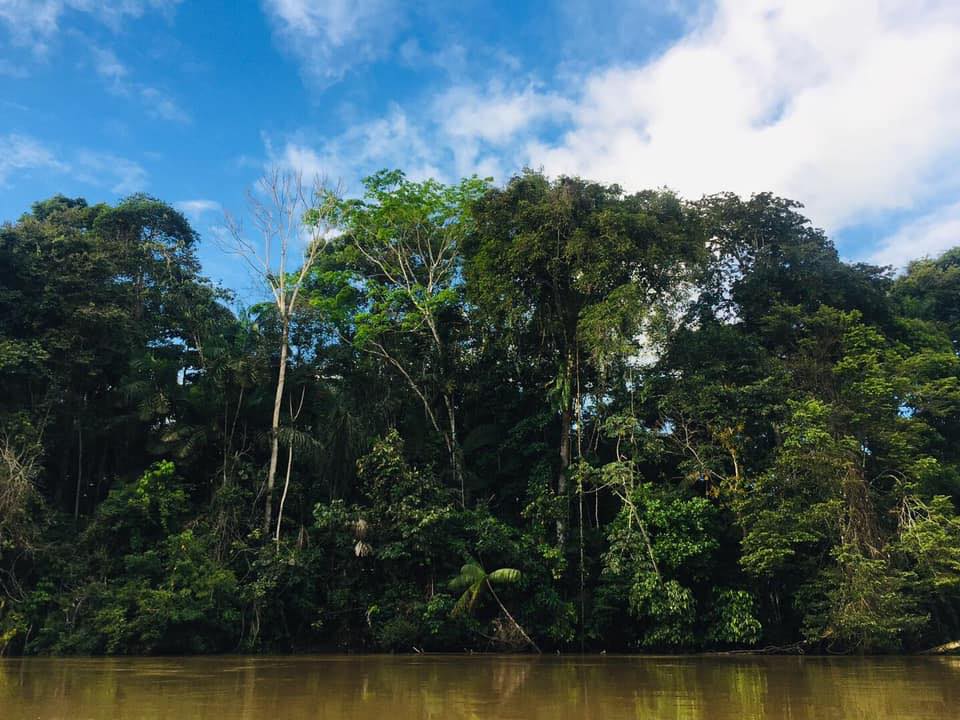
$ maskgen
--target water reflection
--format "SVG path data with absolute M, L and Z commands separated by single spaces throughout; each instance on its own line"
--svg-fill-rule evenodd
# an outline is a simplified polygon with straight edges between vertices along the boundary
M 784 717 L 789 720 L 893 717 L 911 720 L 952 717 L 960 701 L 960 660 L 948 658 L 614 657 L 555 658 L 470 656 L 365 657 L 325 656 L 313 657 L 242 658 L 238 657 L 118 659 L 12 659 L 0 661 L 0 718 L 140 718 L 147 720 L 256 718 L 397 720 L 426 719 L 523 718 L 527 720 L 597 719 L 716 720 Z

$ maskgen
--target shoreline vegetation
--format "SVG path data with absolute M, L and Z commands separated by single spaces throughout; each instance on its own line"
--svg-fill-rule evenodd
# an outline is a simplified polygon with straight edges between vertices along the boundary
M 201 274 L 198 237 L 184 216 L 162 200 L 136 194 L 112 206 L 59 195 L 36 203 L 19 220 L 0 226 L 0 655 L 144 655 L 307 652 L 318 649 L 370 653 L 497 652 L 771 654 L 953 653 L 960 644 L 960 248 L 895 269 L 842 261 L 829 238 L 804 218 L 800 204 L 766 193 L 747 198 L 722 193 L 691 202 L 663 189 L 628 193 L 616 186 L 525 171 L 500 187 L 475 177 L 450 185 L 383 170 L 367 179 L 358 198 L 277 170 L 251 192 L 252 204 L 215 239 L 263 285 L 266 301 L 248 304 Z

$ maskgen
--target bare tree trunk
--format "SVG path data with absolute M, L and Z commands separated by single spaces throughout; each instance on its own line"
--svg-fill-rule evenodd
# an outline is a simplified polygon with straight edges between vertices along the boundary
M 293 451 L 292 443 L 288 448 L 288 455 L 284 486 L 277 514 L 276 530 L 275 535 L 275 544 L 279 547 L 282 519 L 285 502 L 288 492 L 290 481 L 292 467 Z
M 273 493 L 278 465 L 280 417 L 287 366 L 290 327 L 298 306 L 298 296 L 321 252 L 333 222 L 338 201 L 337 192 L 326 189 L 319 178 L 315 181 L 312 194 L 305 191 L 300 173 L 273 169 L 257 185 L 257 189 L 268 198 L 265 202 L 252 192 L 249 196 L 250 209 L 261 237 L 262 249 L 258 250 L 256 244 L 247 239 L 241 224 L 227 213 L 226 221 L 233 242 L 227 249 L 236 254 L 261 278 L 272 294 L 282 328 L 279 369 L 271 425 L 271 453 L 266 485 L 263 530 L 265 538 L 271 532 L 273 516 Z M 305 230 L 309 235 L 299 269 L 291 272 L 288 266 L 292 248 L 301 245 Z M 306 212 L 311 210 L 311 218 L 306 218 Z
M 267 480 L 264 520 L 264 534 L 269 533 L 272 523 L 272 497 L 275 484 L 279 450 L 279 435 L 280 417 L 285 380 L 288 350 L 288 327 L 285 321 L 282 336 L 280 361 L 271 426 L 271 454 Z

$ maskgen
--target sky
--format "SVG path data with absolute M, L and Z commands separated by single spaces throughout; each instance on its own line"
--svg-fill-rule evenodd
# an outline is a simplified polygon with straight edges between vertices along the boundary
M 363 176 L 385 167 L 402 169 L 414 180 L 433 176 L 448 183 L 475 173 L 501 183 L 525 167 L 619 184 L 629 191 L 665 186 L 692 200 L 716 192 L 771 192 L 803 202 L 807 216 L 833 238 L 845 259 L 902 267 L 911 259 L 936 254 L 960 242 L 960 2 L 953 0 L 557 0 L 553 2 L 340 0 L 0 0 L 0 221 L 14 221 L 35 201 L 58 193 L 111 203 L 133 192 L 147 192 L 181 208 L 202 236 L 201 259 L 209 276 L 241 292 L 249 277 L 213 240 L 224 225 L 224 210 L 243 211 L 246 190 L 270 167 L 290 168 L 326 178 L 355 193 Z

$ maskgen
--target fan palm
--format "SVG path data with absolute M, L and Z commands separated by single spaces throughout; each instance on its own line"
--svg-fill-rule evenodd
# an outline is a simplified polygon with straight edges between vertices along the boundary
M 535 642 L 531 639 L 504 605 L 495 590 L 493 585 L 508 585 L 517 583 L 521 577 L 521 572 L 513 568 L 501 568 L 488 573 L 478 562 L 469 562 L 462 566 L 459 575 L 449 582 L 449 586 L 451 590 L 463 592 L 454 607 L 452 612 L 454 616 L 472 611 L 484 590 L 487 590 L 500 609 L 522 636 L 537 653 L 541 652 Z

